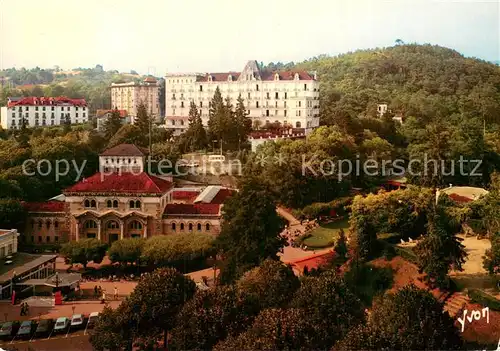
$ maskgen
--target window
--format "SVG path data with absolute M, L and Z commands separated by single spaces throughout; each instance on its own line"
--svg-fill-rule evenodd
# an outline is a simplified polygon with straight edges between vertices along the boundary
M 301 115 L 301 111 L 299 109 L 298 114 L 299 118 Z
M 203 87 L 201 84 L 199 87 L 199 91 L 202 92 L 203 91 Z
M 90 207 L 90 203 L 89 200 L 85 200 L 84 202 L 84 206 L 85 208 L 89 208 Z
M 91 200 L 90 205 L 92 208 L 96 208 L 96 201 L 95 200 Z
M 115 221 L 110 221 L 111 222 L 108 222 L 106 227 L 108 228 L 106 229 L 117 229 L 119 228 L 119 224 Z
M 259 108 L 259 102 L 257 100 L 256 104 L 256 108 Z
M 129 207 L 132 209 L 140 209 L 141 207 L 141 202 L 138 200 L 131 200 L 129 203 Z
M 180 225 L 180 229 L 181 231 L 184 230 L 184 223 L 181 223 Z
M 266 94 L 266 98 L 269 99 L 270 99 L 270 95 L 268 91 Z
M 97 223 L 93 220 L 87 220 L 89 221 L 85 222 L 85 225 L 84 225 L 86 229 L 94 229 L 98 228 L 98 227 Z
M 276 100 L 275 105 L 276 109 L 278 106 L 278 102 Z
M 284 99 L 287 99 L 287 92 L 285 92 L 284 95 Z
M 301 123 L 302 122 L 298 121 L 296 123 L 296 128 L 301 128 Z
M 307 84 L 304 84 L 304 91 L 307 91 Z
M 75 116 L 78 117 L 78 113 L 76 113 Z
M 41 219 L 38 223 L 38 228 L 40 228 L 41 230 L 42 226 L 42 222 Z
M 50 241 L 50 237 L 48 236 L 46 236 L 46 242 L 49 243 Z
M 200 231 L 202 230 L 202 226 L 199 222 L 197 225 L 197 230 Z
M 35 118 L 39 118 L 39 115 L 37 111 L 35 114 Z
M 58 228 L 58 221 L 55 221 L 54 223 L 54 227 L 57 228 Z
M 259 91 L 259 85 L 257 83 L 256 87 L 256 91 Z
M 182 126 L 184 125 L 184 121 L 182 119 L 180 122 Z
M 48 229 L 50 229 L 51 223 L 49 219 L 46 223 L 47 230 Z
M 209 231 L 210 229 L 210 225 L 208 222 L 205 227 L 206 227 L 206 231 Z
M 55 115 L 52 111 L 51 116 L 51 118 L 55 118 Z
M 112 207 L 112 201 L 111 200 L 107 200 L 107 207 L 110 208 Z
M 113 208 L 118 208 L 118 200 L 114 200 L 113 203 Z
M 38 106 L 35 106 L 35 111 L 38 111 Z
M 247 98 L 250 99 L 251 99 L 251 95 L 249 91 L 247 94 Z
M 12 113 L 12 118 L 15 118 L 16 116 L 15 112 Z
M 269 116 L 269 110 L 266 110 L 266 116 Z
M 44 105 L 42 108 L 42 111 L 45 111 L 46 109 L 46 107 Z
M 193 224 L 191 223 L 189 223 L 188 227 L 190 232 L 191 231 L 193 230 Z
M 203 102 L 201 100 L 200 102 L 200 108 L 204 107 L 203 106 Z
M 301 101 L 298 102 L 298 107 L 301 107 Z
M 27 111 L 29 111 L 29 106 L 26 106 L 25 109 Z
M 284 108 L 288 107 L 287 106 L 287 104 L 285 100 L 284 102 Z
M 279 93 L 277 92 L 275 92 L 275 99 L 279 99 Z
M 278 116 L 278 110 L 275 110 L 275 116 Z M 277 122 L 279 123 L 278 120 Z
M 288 116 L 287 115 L 287 110 L 284 110 L 284 117 Z
M 184 102 L 182 100 L 181 104 L 181 108 L 184 108 Z
M 176 223 L 172 223 L 171 225 L 171 229 L 174 231 L 176 231 Z
M 83 117 L 86 117 L 86 113 L 83 113 Z
M 140 221 L 135 220 L 131 222 L 129 226 L 130 229 L 140 230 L 143 229 L 142 223 L 138 222 Z
M 54 111 L 55 109 L 55 107 L 53 105 L 51 108 L 51 111 Z
M 55 236 L 54 239 L 55 242 L 58 242 L 59 241 L 59 237 L 57 236 Z

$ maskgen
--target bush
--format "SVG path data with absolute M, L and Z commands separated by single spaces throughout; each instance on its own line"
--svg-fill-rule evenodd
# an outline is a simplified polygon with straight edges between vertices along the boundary
M 470 289 L 467 295 L 471 298 L 472 302 L 473 302 L 477 303 L 496 311 L 500 311 L 500 300 L 497 299 L 493 296 L 489 294 L 479 290 L 475 289 Z
M 386 245 L 384 249 L 383 248 L 383 253 L 382 253 L 386 260 L 390 261 L 397 255 L 396 251 L 392 245 Z
M 367 307 L 370 305 L 374 297 L 382 293 L 393 285 L 393 273 L 392 269 L 388 267 L 384 268 L 374 267 L 368 264 L 357 264 L 353 261 L 348 272 L 346 272 L 345 277 L 346 282 L 349 287 Z
M 338 216 L 345 216 L 349 210 L 349 206 L 352 202 L 352 197 L 342 197 L 326 203 L 314 203 L 303 208 L 298 214 L 303 216 L 308 219 L 313 219 L 318 218 L 321 216 L 332 216 L 333 212 Z

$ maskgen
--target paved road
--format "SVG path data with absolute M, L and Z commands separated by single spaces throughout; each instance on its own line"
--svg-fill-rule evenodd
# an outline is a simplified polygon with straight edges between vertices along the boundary
M 0 347 L 9 350 L 30 351 L 34 350 L 39 351 L 93 351 L 89 339 L 88 332 L 86 335 L 84 331 L 78 331 L 73 333 L 56 335 L 52 335 L 48 337 L 29 340 L 19 340 L 3 341 L 0 343 Z

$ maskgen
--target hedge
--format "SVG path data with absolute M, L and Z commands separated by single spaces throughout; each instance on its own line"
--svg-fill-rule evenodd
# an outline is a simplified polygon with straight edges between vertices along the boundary
M 468 292 L 469 299 L 470 297 L 473 303 L 474 302 L 482 305 L 496 311 L 500 311 L 500 300 L 497 299 L 493 296 L 480 290 L 474 289 L 470 289 Z

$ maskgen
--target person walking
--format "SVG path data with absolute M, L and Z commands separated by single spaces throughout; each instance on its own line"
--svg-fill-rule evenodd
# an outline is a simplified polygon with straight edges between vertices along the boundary
M 24 303 L 21 303 L 20 308 L 20 316 L 24 316 L 25 311 L 24 307 Z
M 29 316 L 29 307 L 28 303 L 25 303 L 25 315 L 28 316 Z
M 97 284 L 96 286 L 95 284 L 94 290 L 94 294 L 97 299 L 98 296 L 98 292 L 99 294 L 98 289 Z
M 118 290 L 116 286 L 114 288 L 114 300 L 118 300 Z
M 102 292 L 101 303 L 103 303 L 104 305 L 106 297 L 105 295 L 105 292 L 104 291 Z

